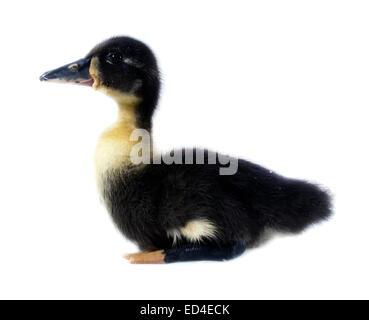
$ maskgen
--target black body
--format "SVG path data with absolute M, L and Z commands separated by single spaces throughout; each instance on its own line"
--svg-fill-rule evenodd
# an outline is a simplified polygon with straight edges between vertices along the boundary
M 259 239 L 267 228 L 279 231 L 296 233 L 301 231 L 309 225 L 328 217 L 330 213 L 330 200 L 328 195 L 318 187 L 307 182 L 285 178 L 257 165 L 244 160 L 239 160 L 238 172 L 234 175 L 219 175 L 220 164 L 208 164 L 205 157 L 205 165 L 187 164 L 151 164 L 139 169 L 134 167 L 112 174 L 105 183 L 106 188 L 104 194 L 109 210 L 119 230 L 143 249 L 161 248 L 168 249 L 173 247 L 173 239 L 166 234 L 168 230 L 184 227 L 190 220 L 205 219 L 215 222 L 217 229 L 217 238 L 210 240 L 204 240 L 203 244 L 214 245 L 222 247 L 234 242 L 246 242 L 248 246 L 253 246 Z M 183 240 L 175 244 L 179 246 L 191 245 Z

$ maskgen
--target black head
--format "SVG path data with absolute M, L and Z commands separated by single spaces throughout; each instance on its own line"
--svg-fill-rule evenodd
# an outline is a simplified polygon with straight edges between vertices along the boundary
M 99 85 L 126 93 L 132 93 L 143 97 L 146 88 L 157 84 L 159 76 L 156 60 L 151 50 L 143 43 L 137 40 L 127 37 L 117 37 L 105 41 L 92 49 L 86 57 L 88 59 L 94 60 L 95 65 L 93 67 L 97 69 L 99 80 Z
M 53 81 L 74 83 L 92 86 L 96 89 L 100 89 L 117 100 L 126 97 L 136 97 L 140 102 L 137 108 L 137 115 L 141 127 L 146 127 L 151 126 L 151 118 L 158 99 L 160 87 L 160 78 L 157 63 L 154 55 L 148 46 L 139 41 L 129 37 L 114 37 L 99 44 L 92 49 L 85 58 L 81 59 L 57 69 L 44 73 L 39 79 L 43 81 Z

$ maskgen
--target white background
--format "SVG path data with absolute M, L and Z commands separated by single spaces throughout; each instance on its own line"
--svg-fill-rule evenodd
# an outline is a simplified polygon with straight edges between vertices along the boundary
M 2 2 L 0 10 L 1 47 L 0 148 L 0 298 L 68 298 L 171 299 L 346 298 L 369 298 L 368 224 L 369 220 L 368 190 L 369 30 L 369 5 L 367 1 L 295 1 L 105 1 L 23 1 Z M 318 182 L 330 189 L 335 199 L 335 215 L 330 221 L 312 228 L 299 236 L 275 238 L 264 246 L 228 263 L 195 263 L 153 266 L 130 265 L 122 257 L 123 253 L 135 252 L 136 248 L 116 231 L 97 195 L 94 178 L 93 157 L 96 140 L 100 132 L 115 119 L 116 108 L 113 101 L 88 87 L 41 83 L 37 80 L 41 73 L 82 57 L 98 42 L 112 35 L 131 35 L 150 44 L 158 57 L 163 75 L 162 99 L 154 121 L 155 142 L 162 148 L 198 145 L 249 159 L 285 175 Z

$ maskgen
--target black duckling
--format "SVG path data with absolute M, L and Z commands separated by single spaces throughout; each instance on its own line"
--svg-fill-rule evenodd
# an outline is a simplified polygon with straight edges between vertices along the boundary
M 102 198 L 116 225 L 123 234 L 138 245 L 142 252 L 125 256 L 133 263 L 164 263 L 201 260 L 227 260 L 242 254 L 246 248 L 254 246 L 267 230 L 298 233 L 311 224 L 327 218 L 330 214 L 330 199 L 327 193 L 315 185 L 302 181 L 285 178 L 257 165 L 244 160 L 238 160 L 237 172 L 222 176 L 219 171 L 224 165 L 220 154 L 203 151 L 203 165 L 189 162 L 185 164 L 158 161 L 155 153 L 150 148 L 149 163 L 135 163 L 130 155 L 138 142 L 130 136 L 136 129 L 141 128 L 150 132 L 152 125 L 152 117 L 158 101 L 160 86 L 160 76 L 155 56 L 144 43 L 128 37 L 114 37 L 96 46 L 85 58 L 44 74 L 39 79 L 43 81 L 54 81 L 76 83 L 87 85 L 102 91 L 115 99 L 119 107 L 118 120 L 101 135 L 97 147 L 95 159 L 98 185 Z M 186 152 L 193 151 L 192 161 L 201 149 L 183 150 L 178 153 L 184 163 Z M 142 148 L 147 146 L 141 138 Z M 145 142 L 150 147 L 151 138 Z M 172 157 L 172 153 L 163 156 Z

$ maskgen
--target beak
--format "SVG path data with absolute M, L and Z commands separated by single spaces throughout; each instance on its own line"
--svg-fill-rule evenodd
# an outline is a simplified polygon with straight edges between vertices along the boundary
M 45 81 L 67 83 L 71 83 L 83 85 L 92 86 L 94 81 L 89 72 L 90 62 L 91 64 L 91 57 L 86 59 L 81 59 L 51 71 L 46 72 L 40 76 L 40 81 Z

